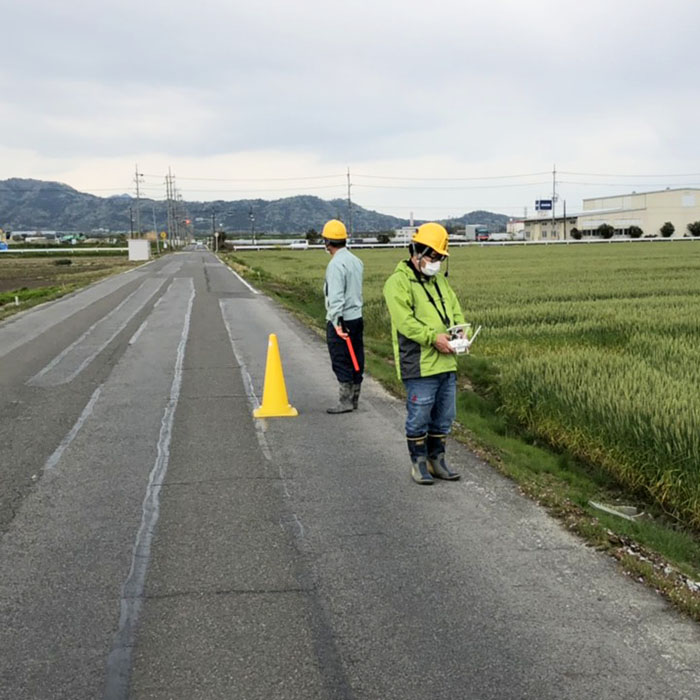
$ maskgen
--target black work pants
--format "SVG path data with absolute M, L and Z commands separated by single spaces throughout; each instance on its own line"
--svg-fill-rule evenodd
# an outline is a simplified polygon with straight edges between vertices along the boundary
M 355 371 L 346 340 L 339 336 L 331 322 L 327 322 L 327 342 L 333 371 L 339 382 L 346 383 L 361 384 L 363 377 L 364 365 L 363 318 L 352 320 L 345 320 L 344 324 L 350 337 L 359 367 L 359 372 Z

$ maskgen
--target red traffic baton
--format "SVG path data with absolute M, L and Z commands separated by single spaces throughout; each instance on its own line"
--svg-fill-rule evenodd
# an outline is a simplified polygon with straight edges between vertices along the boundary
M 342 329 L 347 335 L 345 339 L 354 369 L 356 372 L 360 372 L 360 369 L 353 346 L 346 327 L 343 321 L 342 317 L 338 318 L 338 323 Z
M 347 345 L 348 349 L 355 372 L 360 372 L 360 368 L 354 350 L 351 340 L 349 336 L 345 338 Z

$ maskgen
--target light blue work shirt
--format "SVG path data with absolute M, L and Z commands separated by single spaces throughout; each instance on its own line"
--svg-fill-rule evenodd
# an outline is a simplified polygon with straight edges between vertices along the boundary
M 337 327 L 340 316 L 345 320 L 352 320 L 361 318 L 363 301 L 362 293 L 363 273 L 363 264 L 361 260 L 350 252 L 346 247 L 338 249 L 332 257 L 326 269 L 324 290 L 326 311 L 326 319 Z

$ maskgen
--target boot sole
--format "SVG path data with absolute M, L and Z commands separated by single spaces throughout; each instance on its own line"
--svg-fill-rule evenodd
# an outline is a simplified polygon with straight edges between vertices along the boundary
M 455 481 L 461 479 L 461 475 L 455 473 L 451 475 L 447 476 L 443 476 L 437 473 L 433 468 L 430 462 L 428 462 L 428 470 L 432 477 L 443 480 Z

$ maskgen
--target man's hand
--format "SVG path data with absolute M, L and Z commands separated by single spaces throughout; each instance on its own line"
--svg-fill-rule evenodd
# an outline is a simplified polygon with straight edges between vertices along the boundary
M 434 346 L 440 353 L 445 354 L 453 354 L 454 350 L 450 347 L 449 343 L 450 337 L 446 334 L 442 333 L 437 335 L 436 339 L 434 342 Z
M 335 328 L 337 334 L 340 338 L 345 339 L 349 337 L 348 333 L 346 333 L 340 325 L 336 325 Z

